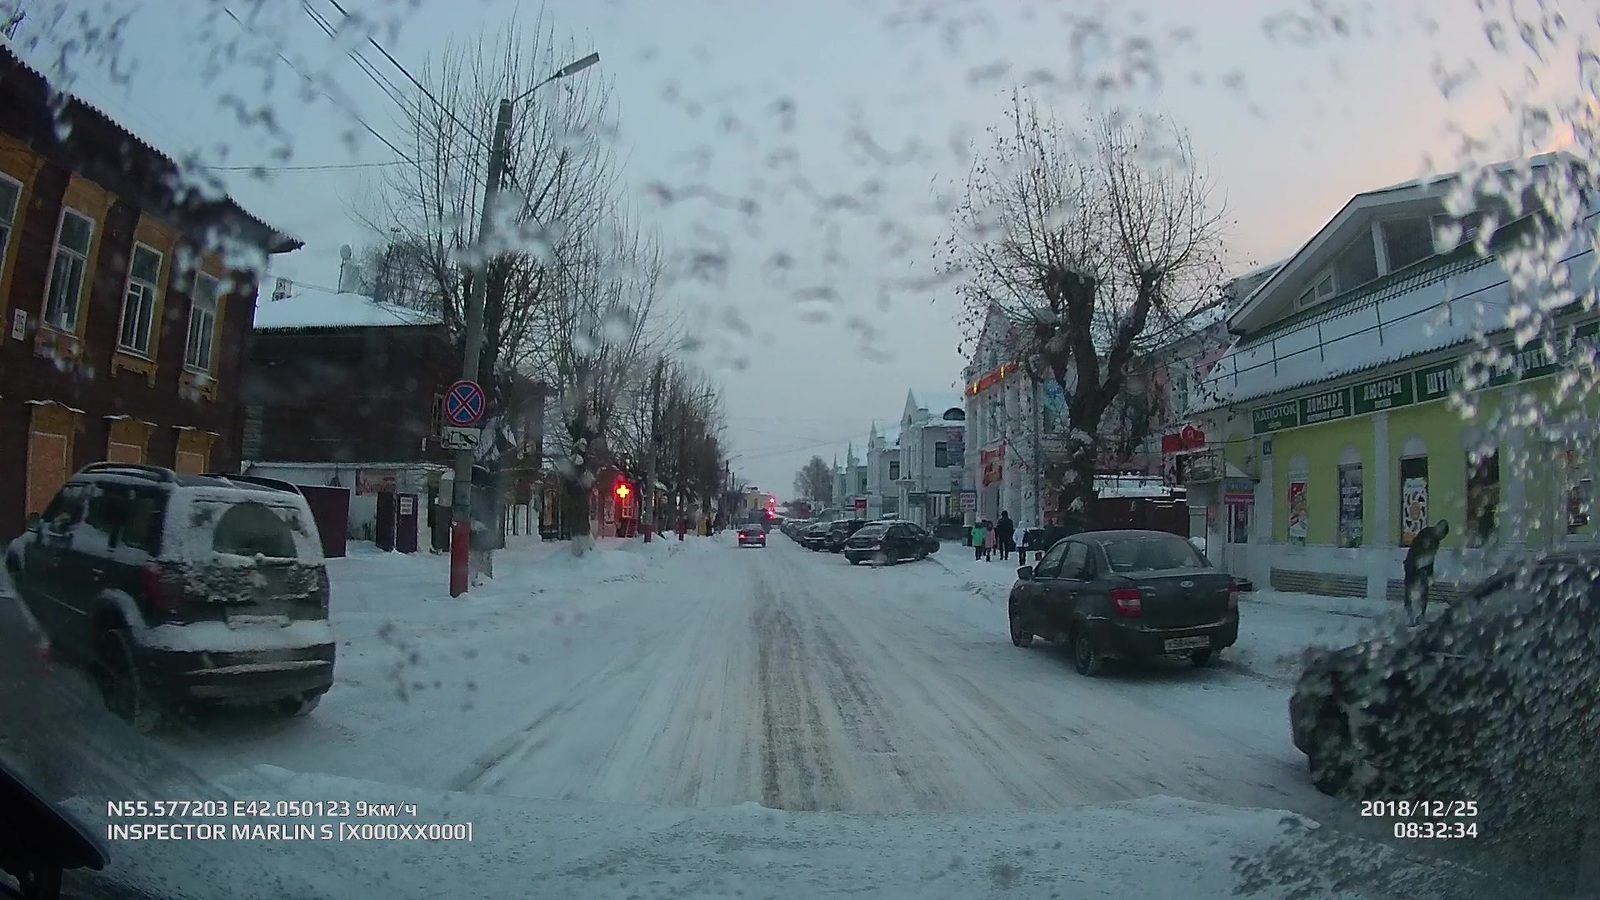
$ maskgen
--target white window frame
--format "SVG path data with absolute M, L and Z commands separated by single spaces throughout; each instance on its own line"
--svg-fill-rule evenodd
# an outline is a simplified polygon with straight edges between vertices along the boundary
M 0 222 L 0 227 L 4 227 L 4 235 L 0 237 L 0 278 L 6 274 L 5 265 L 8 254 L 10 238 L 15 234 L 17 219 L 20 213 L 25 187 L 21 181 L 1 171 L 0 179 L 15 186 L 17 192 L 15 204 L 9 213 L 9 217 Z M 4 210 L 0 208 L 0 215 L 5 214 Z
M 53 244 L 41 316 L 42 324 L 65 333 L 76 334 L 83 293 L 90 275 L 90 255 L 94 248 L 95 233 L 98 223 L 94 218 L 74 208 L 63 206 L 59 217 Z M 89 224 L 88 245 L 82 253 L 70 248 L 65 248 L 66 252 L 81 259 L 83 266 L 79 283 L 70 303 L 63 309 L 63 313 L 70 313 L 70 322 L 54 322 L 49 315 L 51 298 L 55 285 L 57 262 L 63 250 L 61 238 L 66 218 L 70 215 L 82 219 Z
M 152 346 L 156 328 L 155 315 L 162 299 L 161 274 L 166 263 L 165 254 L 150 245 L 135 241 L 129 256 L 128 273 L 123 294 L 122 314 L 118 331 L 118 351 L 147 359 L 152 359 Z M 145 312 L 145 346 L 141 347 L 128 343 L 125 339 L 128 322 L 129 301 L 136 286 L 149 289 L 148 306 Z M 156 282 L 149 282 L 135 277 L 135 259 L 142 250 L 156 256 Z
M 215 343 L 217 319 L 221 298 L 221 279 L 202 272 L 195 272 L 191 283 L 188 325 L 184 354 L 184 368 L 191 373 L 209 375 L 214 370 L 216 352 Z M 209 305 L 201 303 L 199 287 L 203 279 L 215 285 Z M 203 364 L 195 359 L 197 343 L 199 337 L 204 337 L 206 355 Z M 206 328 L 204 332 L 197 332 L 196 321 L 198 316 L 204 316 Z
M 1326 300 L 1330 299 L 1338 293 L 1335 275 L 1331 267 L 1319 273 L 1312 284 L 1298 299 L 1296 305 L 1297 310 L 1303 310 Z M 1329 285 L 1326 292 L 1321 290 L 1323 284 Z

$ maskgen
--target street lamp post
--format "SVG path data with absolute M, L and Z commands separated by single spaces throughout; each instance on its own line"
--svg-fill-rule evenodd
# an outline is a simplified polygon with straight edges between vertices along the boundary
M 480 218 L 479 243 L 482 249 L 481 259 L 477 262 L 465 312 L 465 335 L 461 380 L 469 382 L 478 381 L 483 340 L 484 312 L 496 207 L 507 157 L 512 105 L 542 87 L 593 66 L 600 58 L 597 51 L 567 65 L 515 98 L 501 99 L 498 108 Z M 471 552 L 471 480 L 475 451 L 471 449 L 456 450 L 454 466 L 450 592 L 453 598 L 467 592 L 470 580 Z

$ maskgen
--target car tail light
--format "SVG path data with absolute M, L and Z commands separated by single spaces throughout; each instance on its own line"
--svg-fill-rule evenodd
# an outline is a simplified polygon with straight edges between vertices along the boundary
M 1136 588 L 1116 588 L 1109 593 L 1118 616 L 1130 618 L 1137 618 L 1142 616 L 1142 595 L 1140 590 Z
M 169 585 L 164 584 L 165 574 L 161 566 L 153 563 L 145 566 L 142 573 L 142 586 L 145 598 L 155 609 L 169 614 L 178 611 L 178 592 Z
M 1237 609 L 1240 590 L 1238 580 L 1231 580 L 1228 589 L 1228 609 Z

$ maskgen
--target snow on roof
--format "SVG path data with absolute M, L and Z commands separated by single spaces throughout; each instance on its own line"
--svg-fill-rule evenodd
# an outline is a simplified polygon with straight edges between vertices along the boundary
M 931 391 L 913 390 L 912 394 L 920 408 L 928 410 L 936 418 L 940 417 L 949 408 L 960 408 L 965 409 L 964 395 L 960 392 L 947 390 Z
M 1529 297 L 1514 297 L 1507 273 L 1497 256 L 1460 258 L 1378 287 L 1375 291 L 1358 295 L 1283 329 L 1270 330 L 1232 347 L 1217 363 L 1199 389 L 1208 400 L 1196 411 L 1205 411 L 1365 371 L 1419 355 L 1463 345 L 1483 335 L 1501 333 L 1526 317 L 1517 315 L 1521 304 L 1535 302 Z M 1571 277 L 1570 288 L 1580 295 L 1593 284 L 1594 249 L 1575 237 L 1562 258 Z
M 435 325 L 441 324 L 440 316 L 396 305 L 379 302 L 366 295 L 348 292 L 338 292 L 296 284 L 293 295 L 284 299 L 258 302 L 255 313 L 254 328 L 258 331 L 274 331 L 312 329 Z

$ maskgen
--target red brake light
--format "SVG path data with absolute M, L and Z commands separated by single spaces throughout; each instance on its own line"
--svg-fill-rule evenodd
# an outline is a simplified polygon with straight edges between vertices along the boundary
M 1140 590 L 1136 588 L 1115 588 L 1109 594 L 1119 616 L 1129 618 L 1137 618 L 1142 616 L 1142 595 Z
M 175 613 L 179 605 L 176 591 L 168 590 L 163 586 L 164 572 L 161 566 L 152 563 L 145 566 L 142 575 L 142 587 L 146 600 L 157 610 L 167 613 Z

